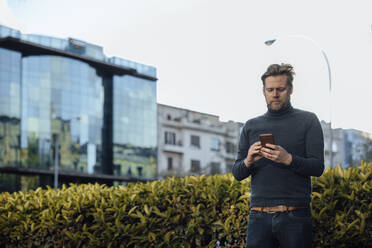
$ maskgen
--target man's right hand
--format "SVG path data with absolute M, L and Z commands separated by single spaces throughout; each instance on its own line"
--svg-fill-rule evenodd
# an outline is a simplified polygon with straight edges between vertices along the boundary
M 251 145 L 251 146 L 248 151 L 247 157 L 244 160 L 244 165 L 245 163 L 246 167 L 250 167 L 253 163 L 257 161 L 263 157 L 261 153 L 260 154 L 261 147 L 262 149 L 261 142 L 259 141 Z

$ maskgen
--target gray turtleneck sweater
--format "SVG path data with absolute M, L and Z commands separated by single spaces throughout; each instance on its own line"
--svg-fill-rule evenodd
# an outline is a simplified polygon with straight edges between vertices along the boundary
M 279 111 L 269 111 L 265 114 L 256 118 L 248 120 L 245 124 L 241 133 L 237 157 L 232 170 L 234 177 L 239 181 L 251 176 L 251 206 L 274 206 L 278 205 L 297 206 L 309 206 L 312 188 L 311 183 L 311 176 L 319 176 L 323 173 L 324 167 L 324 146 L 323 135 L 320 123 L 318 119 L 314 113 L 301 110 L 295 109 L 289 104 L 286 108 Z M 259 134 L 270 133 L 274 136 L 275 145 L 279 145 L 292 155 L 292 161 L 289 166 L 284 164 L 274 162 L 265 158 L 260 159 L 247 168 L 243 162 L 251 145 L 259 140 Z

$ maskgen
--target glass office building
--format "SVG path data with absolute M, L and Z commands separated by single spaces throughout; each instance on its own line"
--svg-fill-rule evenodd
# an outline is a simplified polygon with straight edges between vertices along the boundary
M 115 181 L 125 181 L 125 179 L 147 179 L 155 177 L 157 156 L 156 68 L 116 57 L 109 58 L 104 55 L 102 47 L 71 38 L 65 40 L 56 38 L 36 35 L 25 35 L 16 30 L 0 25 L 0 191 L 12 191 L 52 184 L 54 167 L 58 164 L 60 179 L 60 183 L 77 182 L 102 182 L 110 184 Z

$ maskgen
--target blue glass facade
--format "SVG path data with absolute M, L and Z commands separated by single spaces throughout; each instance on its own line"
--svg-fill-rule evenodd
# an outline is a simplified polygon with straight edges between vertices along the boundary
M 58 155 L 58 163 L 61 171 L 81 173 L 93 175 L 98 173 L 121 176 L 145 177 L 150 178 L 155 177 L 156 169 L 157 132 L 156 87 L 156 68 L 115 57 L 106 58 L 101 47 L 71 38 L 66 40 L 38 35 L 24 35 L 19 32 L 0 25 L 0 167 L 34 168 L 49 171 L 53 170 L 56 151 Z M 4 182 L 10 178 L 20 184 L 24 181 L 22 177 L 0 173 L 0 181 Z M 31 180 L 35 186 L 42 185 L 41 180 L 37 176 Z M 19 38 L 19 41 L 5 41 L 7 37 Z M 13 187 L 19 189 L 25 187 L 21 186 Z M 48 180 L 43 184 L 51 184 Z M 20 41 L 25 44 L 14 43 Z M 4 189 L 0 184 L 0 191 Z
M 26 165 L 41 168 L 49 168 L 52 164 L 53 151 L 59 138 L 60 169 L 89 173 L 95 173 L 94 168 L 100 167 L 100 159 L 102 150 L 101 143 L 101 135 L 103 123 L 103 91 L 102 78 L 97 75 L 95 69 L 83 62 L 68 58 L 53 56 L 33 56 L 22 59 L 22 91 L 21 146 L 23 150 L 33 146 L 39 152 L 33 156 L 33 159 L 27 158 Z
M 20 164 L 20 134 L 21 112 L 21 93 L 20 89 L 21 85 L 21 53 L 0 48 L 0 163 L 15 166 Z
M 149 80 L 141 79 L 131 76 L 114 76 L 113 83 L 113 130 L 115 134 L 113 138 L 113 146 L 114 154 L 113 159 L 115 167 L 115 173 L 118 175 L 127 175 L 151 177 L 156 173 L 157 122 L 156 95 L 156 84 Z

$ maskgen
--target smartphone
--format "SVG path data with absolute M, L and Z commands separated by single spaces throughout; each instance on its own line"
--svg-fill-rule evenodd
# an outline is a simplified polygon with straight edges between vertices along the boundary
M 267 143 L 271 144 L 275 144 L 274 142 L 274 138 L 272 134 L 260 134 L 259 136 L 261 144 L 263 147 L 267 147 L 266 146 Z

